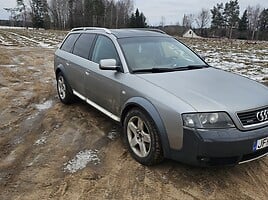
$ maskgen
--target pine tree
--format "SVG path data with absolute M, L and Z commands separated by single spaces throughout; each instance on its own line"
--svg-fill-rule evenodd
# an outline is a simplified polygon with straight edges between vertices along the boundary
M 130 21 L 129 26 L 133 28 L 144 28 L 148 26 L 146 22 L 146 18 L 142 12 L 140 14 L 140 12 L 137 8 L 135 14 L 133 12 L 130 18 Z
M 38 28 L 49 28 L 50 24 L 50 20 L 48 12 L 48 7 L 47 0 L 31 0 L 30 3 L 31 8 L 32 10 L 32 14 L 31 12 L 32 17 L 33 27 Z
M 218 4 L 211 9 L 212 19 L 211 23 L 211 27 L 214 28 L 218 29 L 223 27 L 224 25 L 223 9 L 223 4 L 221 3 L 222 4 Z
M 239 22 L 239 28 L 238 26 L 239 31 L 244 31 L 248 30 L 248 23 L 249 23 L 248 19 L 247 10 L 245 10 L 242 17 Z
M 74 0 L 68 0 L 68 9 L 69 17 L 69 21 L 68 25 L 69 23 L 69 28 L 73 28 L 73 22 L 74 24 L 73 19 L 73 10 Z
M 264 30 L 268 31 L 268 9 L 264 9 L 261 13 L 260 15 L 259 22 L 259 27 L 261 31 L 265 31 Z
M 235 28 L 237 25 L 239 21 L 239 7 L 238 0 L 230 0 L 230 2 L 228 2 L 225 4 L 224 13 L 224 19 L 228 28 L 229 28 L 229 38 L 232 38 L 232 34 L 233 28 Z

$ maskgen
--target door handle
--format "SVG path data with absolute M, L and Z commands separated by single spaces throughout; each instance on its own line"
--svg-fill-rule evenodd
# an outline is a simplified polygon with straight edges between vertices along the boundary
M 89 73 L 91 72 L 87 71 L 85 73 L 87 76 L 91 74 Z
M 68 67 L 70 65 L 67 61 L 66 64 Z

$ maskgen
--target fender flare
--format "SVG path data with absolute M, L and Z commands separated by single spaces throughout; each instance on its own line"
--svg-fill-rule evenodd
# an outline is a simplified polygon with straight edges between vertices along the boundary
M 61 72 L 64 76 L 66 79 L 66 75 L 64 74 L 66 74 L 66 70 L 64 66 L 61 64 L 59 65 L 55 68 L 55 73 L 56 77 L 59 72 Z
M 166 158 L 170 151 L 170 147 L 168 138 L 164 124 L 159 113 L 153 104 L 148 100 L 144 98 L 140 97 L 135 97 L 131 98 L 126 102 L 122 108 L 121 115 L 121 123 L 123 126 L 124 118 L 129 110 L 134 107 L 137 107 L 143 110 L 144 111 L 151 117 L 155 124 L 159 134 L 163 150 L 164 156 Z

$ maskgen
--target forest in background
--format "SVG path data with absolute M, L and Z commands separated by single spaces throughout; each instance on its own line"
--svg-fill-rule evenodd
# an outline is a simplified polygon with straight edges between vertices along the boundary
M 134 10 L 134 0 L 48 0 L 29 0 L 29 5 L 25 3 L 25 0 L 17 0 L 17 6 L 14 8 L 5 8 L 10 14 L 10 25 L 29 26 L 36 28 L 68 30 L 75 27 L 88 26 L 94 26 L 112 28 L 125 28 L 129 27 L 136 28 L 148 27 L 146 17 L 139 9 Z M 171 26 L 165 24 L 165 16 L 162 16 L 159 24 L 159 28 L 170 30 L 170 33 L 174 34 L 183 32 L 190 28 L 194 29 L 201 37 L 223 37 L 240 39 L 263 40 L 268 40 L 268 8 L 263 8 L 259 5 L 253 6 L 248 6 L 241 14 L 238 0 L 231 0 L 225 4 L 219 3 L 210 9 L 202 8 L 198 14 L 184 14 L 182 22 L 175 25 Z

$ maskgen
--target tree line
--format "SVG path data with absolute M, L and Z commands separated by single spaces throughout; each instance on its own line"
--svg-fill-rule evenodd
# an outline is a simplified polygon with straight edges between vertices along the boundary
M 11 17 L 14 21 L 18 21 L 24 26 L 29 26 L 29 21 L 33 28 L 58 29 L 70 29 L 74 27 L 87 26 L 98 26 L 110 28 L 116 28 L 133 27 L 140 28 L 147 27 L 146 18 L 144 14 L 138 10 L 134 11 L 133 0 L 29 0 L 29 6 L 25 5 L 25 0 L 17 0 L 17 6 L 14 8 L 5 9 L 11 13 Z M 259 6 L 248 6 L 240 18 L 240 8 L 238 0 L 231 0 L 224 4 L 219 2 L 209 10 L 204 8 L 196 15 L 192 14 L 184 14 L 182 21 L 182 26 L 185 30 L 189 28 L 196 28 L 199 34 L 204 37 L 223 37 L 245 39 L 263 39 L 268 40 L 268 9 L 263 9 Z M 165 27 L 165 17 L 161 16 L 160 27 Z
M 70 29 L 74 27 L 87 26 L 100 26 L 110 28 L 137 27 L 147 27 L 145 15 L 137 9 L 135 13 L 133 11 L 133 0 L 60 0 L 29 0 L 30 6 L 27 7 L 24 0 L 17 0 L 17 7 L 11 10 L 16 12 L 12 16 L 12 20 L 23 21 L 23 25 L 27 25 L 27 22 L 31 21 L 32 27 L 36 28 L 55 29 Z
M 261 9 L 260 5 L 254 6 L 248 6 L 244 11 L 240 18 L 240 8 L 238 0 L 229 0 L 231 1 L 224 3 L 226 4 L 220 3 L 216 4 L 211 10 L 203 9 L 196 17 L 192 14 L 184 15 L 182 25 L 187 28 L 192 28 L 195 21 L 197 26 L 200 31 L 199 31 L 202 36 L 226 37 L 230 38 L 249 39 L 264 39 L 268 40 L 268 8 Z M 207 26 L 210 24 L 209 29 Z

